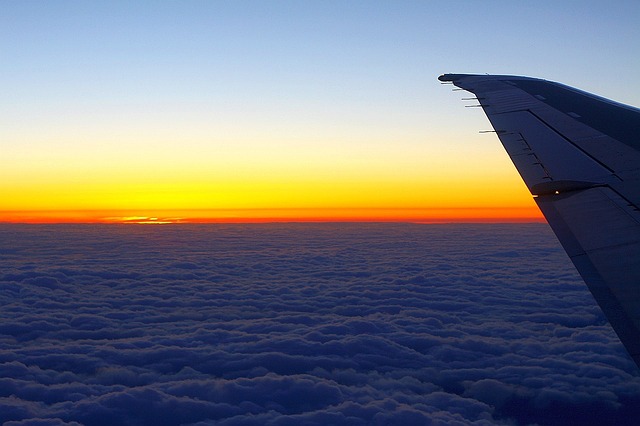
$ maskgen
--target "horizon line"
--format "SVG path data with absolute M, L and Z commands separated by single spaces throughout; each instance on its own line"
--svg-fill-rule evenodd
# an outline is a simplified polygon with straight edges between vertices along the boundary
M 446 207 L 444 208 L 257 208 L 235 209 L 230 208 L 218 209 L 86 209 L 44 210 L 0 210 L 0 223 L 83 223 L 128 224 L 133 223 L 154 224 L 219 223 L 307 223 L 336 222 L 443 223 L 517 223 L 546 222 L 538 208 L 524 207 Z

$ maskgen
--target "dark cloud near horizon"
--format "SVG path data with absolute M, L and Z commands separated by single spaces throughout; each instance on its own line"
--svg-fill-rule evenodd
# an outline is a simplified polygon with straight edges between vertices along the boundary
M 0 419 L 8 425 L 145 424 L 163 425 L 424 424 L 633 424 L 640 414 L 640 375 L 546 225 L 274 224 L 266 225 L 187 225 L 160 227 L 101 225 L 0 225 Z

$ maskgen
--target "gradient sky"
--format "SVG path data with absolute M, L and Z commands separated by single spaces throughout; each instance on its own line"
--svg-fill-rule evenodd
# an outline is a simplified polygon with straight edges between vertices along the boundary
M 447 72 L 519 74 L 551 79 L 635 106 L 640 105 L 640 88 L 634 80 L 640 75 L 640 1 L 540 1 L 533 3 L 506 1 L 409 2 L 277 1 L 137 1 L 0 1 L 0 221 L 119 220 L 123 217 L 191 218 L 224 220 L 265 218 L 458 220 L 540 218 L 538 210 L 494 134 L 478 134 L 490 126 L 480 110 L 463 108 L 462 94 L 438 83 L 437 75 Z

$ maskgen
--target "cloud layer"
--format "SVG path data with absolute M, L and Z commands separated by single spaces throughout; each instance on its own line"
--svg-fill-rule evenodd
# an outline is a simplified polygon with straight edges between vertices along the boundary
M 175 225 L 163 227 L 99 225 L 0 225 L 0 420 L 8 425 L 147 425 L 427 424 L 632 424 L 640 415 L 640 375 L 546 225 L 271 224 L 267 225 Z

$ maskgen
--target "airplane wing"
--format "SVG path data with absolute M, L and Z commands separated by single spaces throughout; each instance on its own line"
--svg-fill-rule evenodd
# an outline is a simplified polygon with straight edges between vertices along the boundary
M 640 365 L 640 109 L 614 102 L 558 83 L 533 78 L 502 75 L 445 74 L 438 78 L 472 93 L 486 114 L 500 140 L 553 230 L 617 334 L 636 364 Z

